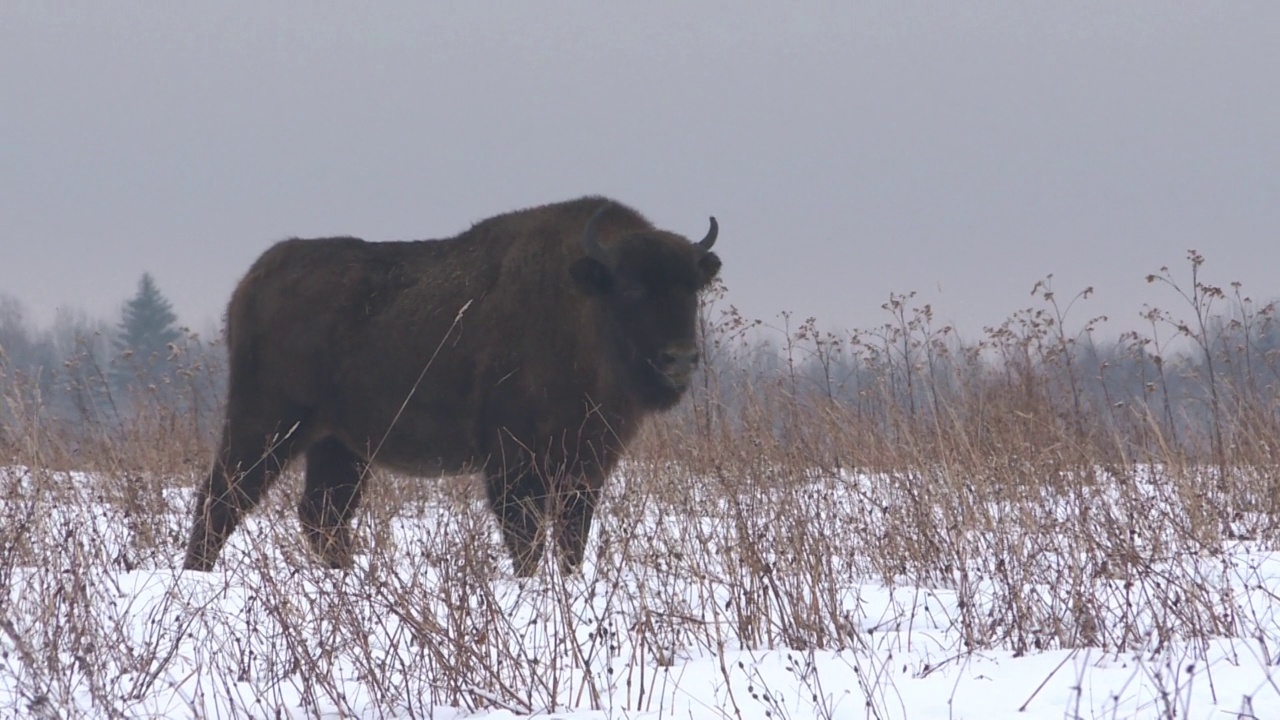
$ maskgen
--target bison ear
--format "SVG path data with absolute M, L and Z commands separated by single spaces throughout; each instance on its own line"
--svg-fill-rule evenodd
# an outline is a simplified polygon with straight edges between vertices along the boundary
M 710 283 L 717 275 L 721 267 L 721 261 L 715 253 L 711 252 L 707 252 L 700 257 L 698 261 L 698 265 L 702 275 L 701 280 L 701 286 L 704 287 Z
M 582 257 L 572 263 L 570 267 L 570 274 L 579 290 L 588 295 L 606 295 L 612 290 L 613 278 L 607 267 L 596 259 L 589 257 Z

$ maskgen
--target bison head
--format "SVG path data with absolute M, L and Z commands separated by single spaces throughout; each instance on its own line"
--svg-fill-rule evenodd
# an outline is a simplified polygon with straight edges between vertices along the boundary
M 676 234 L 652 229 L 615 235 L 603 244 L 598 231 L 611 204 L 606 204 L 595 212 L 587 223 L 581 243 L 586 254 L 571 265 L 571 274 L 578 289 L 596 300 L 609 344 L 632 381 L 631 386 L 645 405 L 660 409 L 676 404 L 686 389 L 699 360 L 696 335 L 698 294 L 716 275 L 722 263 L 711 250 L 719 229 L 713 216 L 707 235 L 695 244 Z

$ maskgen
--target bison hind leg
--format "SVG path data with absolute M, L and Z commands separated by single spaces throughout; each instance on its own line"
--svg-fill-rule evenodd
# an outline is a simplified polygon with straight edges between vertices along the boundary
M 304 534 L 311 549 L 326 566 L 333 568 L 347 568 L 351 565 L 354 546 L 349 523 L 359 507 L 363 482 L 367 469 L 367 461 L 335 438 L 329 437 L 313 444 L 306 452 L 305 484 L 298 511 Z
M 295 432 L 262 436 L 243 432 L 234 435 L 226 431 L 211 470 L 196 493 L 193 520 L 183 567 L 188 570 L 208 571 L 212 569 L 228 538 L 239 524 L 244 514 L 257 505 L 295 451 Z

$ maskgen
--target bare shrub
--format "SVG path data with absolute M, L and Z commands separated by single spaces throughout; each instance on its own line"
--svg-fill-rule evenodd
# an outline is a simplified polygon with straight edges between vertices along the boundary
M 176 572 L 191 488 L 207 466 L 222 369 L 191 345 L 173 348 L 168 384 L 118 396 L 87 351 L 62 379 L 81 383 L 78 416 L 47 406 L 33 378 L 0 365 L 5 468 L 0 475 L 0 635 L 9 653 L 0 681 L 15 703 L 4 712 L 56 716 L 266 715 L 283 706 L 309 713 L 426 715 L 433 705 L 530 713 L 576 707 L 654 711 L 670 705 L 681 665 L 695 657 L 715 657 L 722 680 L 721 714 L 735 717 L 752 703 L 786 716 L 786 690 L 766 687 L 751 654 L 778 651 L 816 715 L 836 715 L 832 680 L 816 672 L 815 654 L 840 653 L 871 717 L 893 716 L 894 692 L 885 657 L 925 646 L 921 677 L 980 651 L 1086 650 L 1145 658 L 1167 688 L 1162 716 L 1186 715 L 1177 690 L 1216 638 L 1251 638 L 1240 652 L 1266 652 L 1278 642 L 1273 582 L 1255 551 L 1275 549 L 1280 513 L 1278 347 L 1273 308 L 1203 284 L 1203 259 L 1193 253 L 1188 323 L 1172 312 L 1146 308 L 1147 329 L 1108 343 L 1098 337 L 1103 317 L 1071 325 L 1090 291 L 1062 303 L 1048 278 L 1033 285 L 1033 304 L 967 344 L 912 295 L 892 295 L 881 326 L 842 334 L 785 316 L 779 329 L 746 319 L 713 296 L 703 316 L 707 369 L 689 402 L 649 425 L 607 490 L 582 576 L 562 576 L 551 562 L 540 577 L 515 580 L 481 496 L 469 479 L 410 479 L 375 473 L 356 529 L 358 566 L 346 573 L 323 570 L 308 558 L 294 517 L 298 480 L 289 475 L 229 545 L 217 572 L 195 576 Z M 889 604 L 873 612 L 866 593 L 888 586 Z M 1165 269 L 1156 279 L 1178 290 L 1182 281 Z M 1210 312 L 1234 298 L 1230 315 Z

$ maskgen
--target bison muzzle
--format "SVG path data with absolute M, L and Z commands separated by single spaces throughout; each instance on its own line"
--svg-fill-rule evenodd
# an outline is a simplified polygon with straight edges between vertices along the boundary
M 291 458 L 305 456 L 305 480 L 298 511 L 307 543 L 331 567 L 349 567 L 353 552 L 350 521 L 357 510 L 370 465 L 410 475 L 481 474 L 517 575 L 532 575 L 541 564 L 544 537 L 554 536 L 562 569 L 578 570 L 602 485 L 647 415 L 672 407 L 682 397 L 699 362 L 696 334 L 698 295 L 716 275 L 722 262 L 710 249 L 718 233 L 715 218 L 699 243 L 656 228 L 636 211 L 602 197 L 589 197 L 494 216 L 449 239 L 408 242 L 368 242 L 348 237 L 286 240 L 265 251 L 234 290 L 226 315 L 229 380 L 225 424 L 211 470 L 198 490 L 184 567 L 208 571 L 245 512 L 254 507 Z

